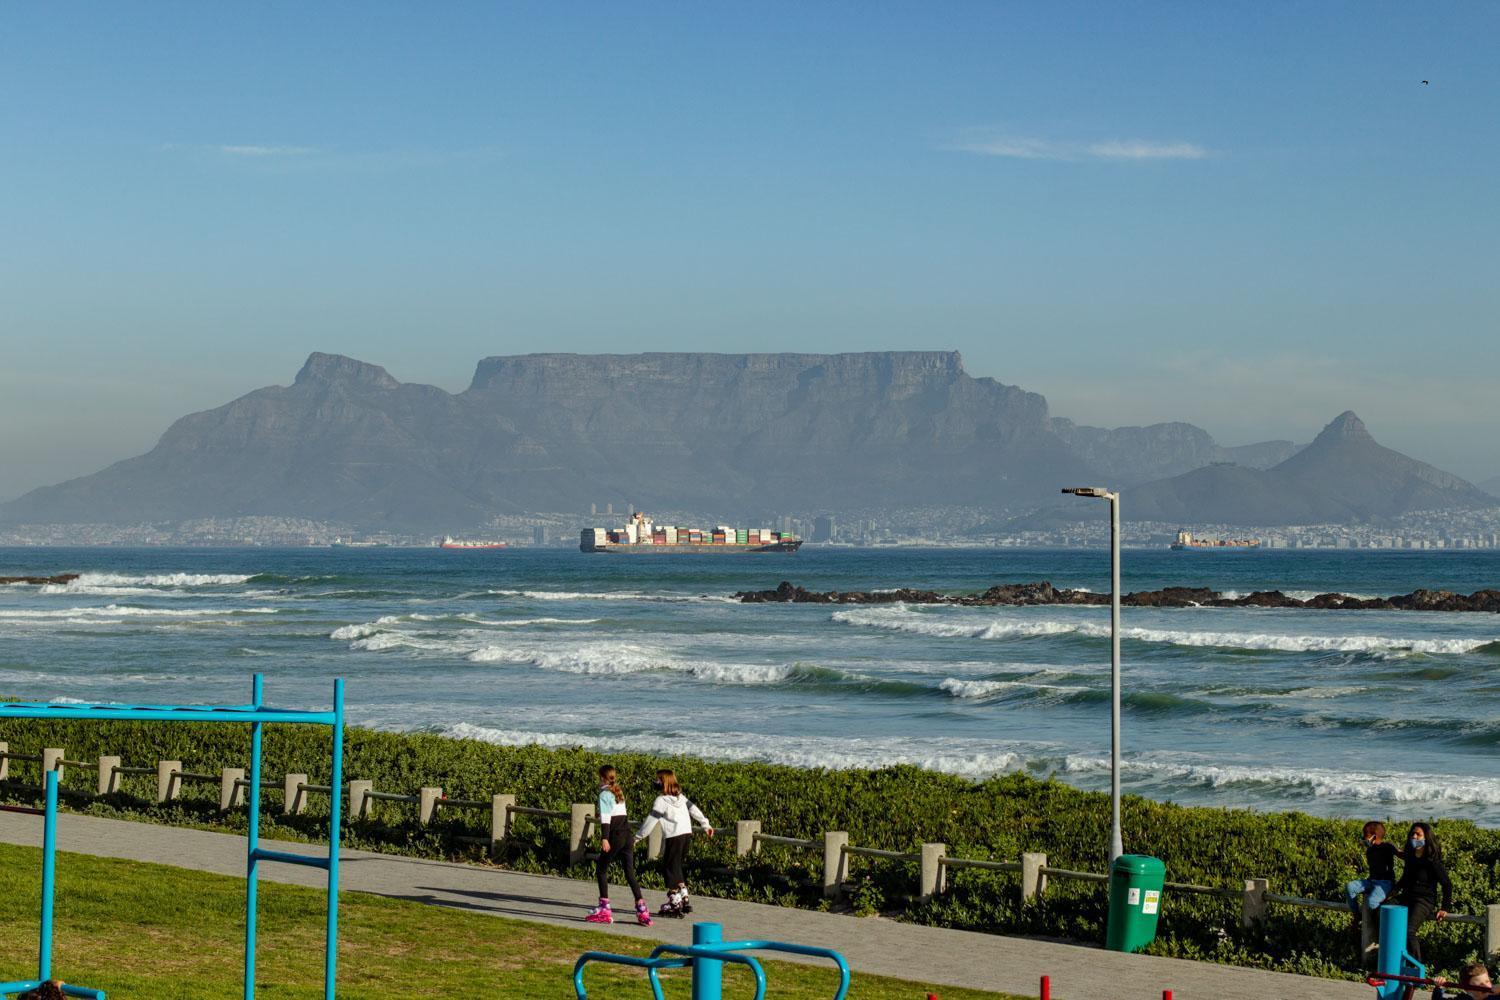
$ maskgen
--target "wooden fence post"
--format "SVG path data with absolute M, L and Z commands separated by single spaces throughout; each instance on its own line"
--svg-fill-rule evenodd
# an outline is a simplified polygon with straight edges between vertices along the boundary
M 0 741 L 0 781 L 8 780 L 9 766 L 10 762 L 8 756 L 9 746 L 7 741 Z
M 944 867 L 942 863 L 946 848 L 944 843 L 925 843 L 921 845 L 920 860 L 919 900 L 924 903 L 945 890 Z
M 826 831 L 824 835 L 823 854 L 824 858 L 823 893 L 826 898 L 835 898 L 840 895 L 843 883 L 847 875 L 846 855 L 843 850 L 848 844 L 849 834 L 844 831 Z
M 1487 957 L 1491 958 L 1500 953 L 1500 904 L 1489 904 L 1486 909 L 1485 949 Z
M 373 790 L 373 782 L 369 780 L 358 779 L 348 781 L 349 816 L 351 820 L 363 820 L 369 818 L 372 801 L 366 795 Z
M 570 805 L 569 866 L 583 863 L 587 852 L 589 827 L 594 817 L 595 804 L 591 803 L 574 803 Z
M 180 794 L 180 780 L 176 777 L 182 770 L 182 762 L 178 760 L 159 760 L 157 770 L 157 803 L 162 804 L 178 798 Z
M 1047 854 L 1038 852 L 1022 853 L 1022 901 L 1030 900 L 1045 893 L 1047 885 L 1046 877 L 1041 870 L 1047 866 Z
M 45 791 L 46 783 L 46 773 L 53 770 L 57 771 L 59 786 L 63 782 L 64 774 L 64 768 L 59 762 L 66 757 L 64 748 L 46 748 L 42 750 L 41 775 L 41 786 Z
M 736 825 L 736 855 L 742 857 L 752 853 L 759 853 L 759 845 L 754 836 L 761 832 L 761 820 L 737 820 Z
M 245 768 L 221 768 L 221 778 L 219 800 L 219 811 L 225 814 L 233 809 L 242 801 L 244 789 L 237 783 L 245 778 Z
M 1268 907 L 1266 896 L 1269 886 L 1268 880 L 1261 878 L 1246 879 L 1242 903 L 1241 927 L 1249 928 L 1264 921 Z
M 509 837 L 511 817 L 510 809 L 516 804 L 516 795 L 512 794 L 497 793 L 491 796 L 490 851 L 491 855 L 497 854 Z
M 440 787 L 427 786 L 419 789 L 419 813 L 418 820 L 420 825 L 425 826 L 431 825 L 436 818 L 438 806 L 438 800 L 442 798 L 443 793 Z
M 284 776 L 283 788 L 284 792 L 282 815 L 293 815 L 305 812 L 306 806 L 306 796 L 300 786 L 308 782 L 307 774 L 289 773 Z
M 97 794 L 102 796 L 116 793 L 119 789 L 119 775 L 115 770 L 123 764 L 121 756 L 100 756 L 98 764 Z

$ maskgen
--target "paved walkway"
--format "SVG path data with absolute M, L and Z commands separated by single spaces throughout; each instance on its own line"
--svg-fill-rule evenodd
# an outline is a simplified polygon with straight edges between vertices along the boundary
M 831 947 L 845 954 L 855 972 L 855 997 L 859 972 L 891 976 L 923 983 L 940 994 L 943 986 L 958 986 L 1036 996 L 1040 975 L 1050 975 L 1054 994 L 1063 1000 L 1156 1000 L 1169 988 L 1178 1000 L 1370 1000 L 1373 990 L 1362 985 L 1166 958 L 1112 953 L 1095 948 L 723 900 L 696 898 L 694 918 L 721 922 L 730 937 L 789 940 Z M 592 883 L 457 864 L 346 850 L 341 856 L 343 889 L 469 910 L 478 913 L 582 928 L 581 917 L 595 900 Z M 242 877 L 245 841 L 236 835 L 66 814 L 59 820 L 59 850 L 154 863 Z M 689 943 L 690 921 L 665 920 L 648 929 L 629 924 L 615 924 L 608 932 L 644 939 Z M 40 847 L 41 825 L 36 818 L 0 813 L 0 842 Z M 321 886 L 322 871 L 268 863 L 261 866 L 262 877 L 273 882 Z M 267 846 L 300 853 L 318 853 L 317 847 L 277 841 Z M 614 900 L 629 900 L 628 890 L 615 890 Z M 558 997 L 572 994 L 566 985 L 559 983 Z

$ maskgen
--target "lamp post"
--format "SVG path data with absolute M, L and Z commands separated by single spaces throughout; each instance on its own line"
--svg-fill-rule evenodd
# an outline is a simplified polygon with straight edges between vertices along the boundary
M 1120 539 L 1119 494 L 1099 487 L 1064 488 L 1061 493 L 1079 496 L 1106 499 L 1110 505 L 1111 529 L 1111 645 L 1112 649 L 1111 676 L 1111 799 L 1112 821 L 1109 859 L 1111 863 L 1122 854 L 1120 771 L 1121 748 L 1120 609 Z

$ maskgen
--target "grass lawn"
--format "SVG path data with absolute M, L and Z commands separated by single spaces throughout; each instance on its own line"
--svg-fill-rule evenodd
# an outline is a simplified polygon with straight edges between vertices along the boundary
M 244 881 L 163 866 L 59 853 L 53 974 L 67 981 L 107 990 L 114 1000 L 218 1000 L 241 995 Z M 347 998 L 572 998 L 571 968 L 579 952 L 592 949 L 644 955 L 650 948 L 634 940 L 604 933 L 536 924 L 356 893 L 344 894 L 340 911 L 339 994 Z M 261 881 L 258 998 L 321 998 L 324 897 L 319 891 Z M 0 844 L 0 979 L 29 977 L 35 973 L 41 851 Z M 836 981 L 830 969 L 767 961 L 768 998 L 831 998 Z M 648 1000 L 650 993 L 642 973 L 600 966 L 588 973 L 589 996 L 601 1000 Z M 856 969 L 850 996 L 862 1000 L 924 1000 L 927 990 L 920 984 L 860 975 Z M 753 985 L 742 969 L 726 969 L 726 997 L 752 997 Z M 1003 1000 L 1000 994 L 945 988 L 937 991 L 944 1000 Z M 686 973 L 663 974 L 670 998 L 688 997 Z

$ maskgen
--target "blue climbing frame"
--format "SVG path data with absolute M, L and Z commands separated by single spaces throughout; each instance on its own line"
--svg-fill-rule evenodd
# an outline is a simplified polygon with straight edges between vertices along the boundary
M 646 969 L 654 1000 L 665 1000 L 657 973 L 662 969 L 692 968 L 691 1000 L 722 1000 L 722 975 L 724 962 L 743 965 L 750 969 L 756 983 L 754 1000 L 764 1000 L 766 980 L 762 967 L 754 957 L 738 954 L 744 951 L 771 951 L 830 959 L 838 968 L 840 981 L 832 1000 L 845 1000 L 850 984 L 850 969 L 842 955 L 830 949 L 784 942 L 753 940 L 726 942 L 722 940 L 722 926 L 717 923 L 703 922 L 693 924 L 693 946 L 662 944 L 655 948 L 647 958 L 600 952 L 587 952 L 580 956 L 574 967 L 574 984 L 577 1000 L 588 1000 L 583 978 L 585 966 L 594 962 Z
M 327 873 L 327 899 L 324 998 L 335 1000 L 338 911 L 339 853 L 341 837 L 342 767 L 344 729 L 344 680 L 334 680 L 333 707 L 328 711 L 303 711 L 268 707 L 264 703 L 262 674 L 253 676 L 251 703 L 245 705 L 217 706 L 21 703 L 0 703 L 0 718 L 31 718 L 60 720 L 201 722 L 249 724 L 251 732 L 251 758 L 248 777 L 247 889 L 243 1000 L 253 1000 L 255 993 L 255 963 L 257 934 L 258 866 L 262 860 L 324 869 Z M 325 858 L 264 849 L 259 846 L 262 728 L 267 723 L 324 725 L 332 727 L 330 834 L 329 849 Z M 50 868 L 55 822 L 49 821 L 45 837 L 43 919 L 43 979 L 49 973 L 51 930 L 51 889 Z M 48 774 L 49 808 L 55 815 L 56 771 Z M 73 996 L 104 997 L 96 991 L 68 990 Z M 0 996 L 14 989 L 14 984 L 0 984 Z
M 36 988 L 51 979 L 52 938 L 55 872 L 55 852 L 58 793 L 58 776 L 55 770 L 45 775 L 45 810 L 38 810 L 22 807 L 0 807 L 2 811 L 32 814 L 42 813 L 44 820 L 40 926 L 37 979 L 29 981 L 0 982 L 0 997 L 26 992 Z M 93 1000 L 105 1000 L 105 993 L 94 989 L 67 984 L 63 989 L 65 995 L 89 998 Z

